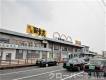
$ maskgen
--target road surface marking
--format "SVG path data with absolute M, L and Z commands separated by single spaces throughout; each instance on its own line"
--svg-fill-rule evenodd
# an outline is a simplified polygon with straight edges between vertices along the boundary
M 79 72 L 81 73 L 74 74 L 65 78 L 61 79 L 61 80 L 65 80 L 69 78 L 72 78 L 73 77 L 81 74 L 85 72 Z
M 42 68 L 32 69 L 21 71 L 16 71 L 18 72 L 15 71 L 10 73 L 0 74 L 0 76 L 3 75 L 7 75 L 17 73 L 24 72 L 31 71 L 35 70 L 33 71 L 38 70 L 39 70 L 47 68 L 53 68 L 51 67 L 44 67 L 46 68 Z
M 45 68 L 41 68 L 39 69 L 32 69 L 23 71 L 13 72 L 4 74 L 0 74 L 1 75 L 5 75 L 17 73 L 30 71 L 35 70 L 40 70 Z
M 19 78 L 13 79 L 11 80 L 20 80 L 28 78 L 34 77 L 42 75 L 49 73 L 54 72 L 65 70 L 66 69 L 59 69 L 61 70 L 56 70 L 43 73 L 35 75 L 28 76 Z

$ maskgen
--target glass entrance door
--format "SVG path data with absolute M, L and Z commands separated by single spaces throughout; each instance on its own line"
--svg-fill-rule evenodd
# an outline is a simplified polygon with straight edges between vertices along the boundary
M 11 53 L 6 53 L 6 60 L 11 60 Z

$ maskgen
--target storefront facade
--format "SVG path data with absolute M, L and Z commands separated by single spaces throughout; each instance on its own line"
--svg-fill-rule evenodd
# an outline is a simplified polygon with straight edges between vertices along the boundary
M 51 38 L 43 37 L 33 36 L 29 34 L 25 34 L 11 31 L 2 29 L 0 29 L 0 60 L 9 60 L 24 59 L 31 59 L 29 58 L 33 59 L 46 58 L 54 58 L 60 61 L 61 60 L 62 60 L 68 56 L 68 54 L 76 54 L 81 53 L 82 46 L 80 45 L 76 45 L 70 42 L 65 41 L 57 40 Z

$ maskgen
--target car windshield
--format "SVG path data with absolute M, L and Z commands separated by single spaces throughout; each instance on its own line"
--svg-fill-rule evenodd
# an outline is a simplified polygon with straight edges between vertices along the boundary
M 46 61 L 53 61 L 55 60 L 51 58 L 47 58 Z
M 106 60 L 92 60 L 91 59 L 90 64 L 99 65 L 106 65 Z
M 104 66 L 106 66 L 106 60 L 103 61 Z
M 76 59 L 71 59 L 70 58 L 69 63 L 76 63 L 74 64 L 78 63 L 78 60 Z

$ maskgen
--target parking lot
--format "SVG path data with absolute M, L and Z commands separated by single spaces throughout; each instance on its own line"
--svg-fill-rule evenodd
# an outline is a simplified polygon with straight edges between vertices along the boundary
M 36 66 L 23 68 L 11 69 L 4 70 L 0 70 L 0 80 L 104 80 L 106 79 L 102 77 L 100 78 L 92 77 L 88 76 L 88 74 L 82 71 L 79 72 L 75 71 L 77 72 L 70 71 L 66 71 L 68 70 L 63 69 L 62 64 L 61 64 L 57 66 L 47 67 L 43 68 L 43 67 L 40 68 Z

